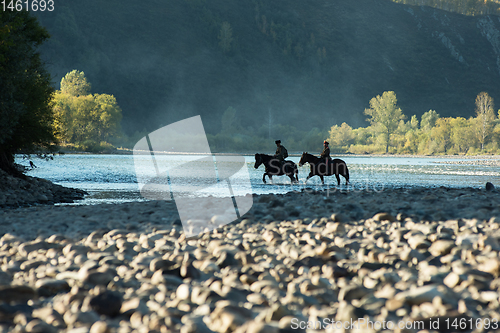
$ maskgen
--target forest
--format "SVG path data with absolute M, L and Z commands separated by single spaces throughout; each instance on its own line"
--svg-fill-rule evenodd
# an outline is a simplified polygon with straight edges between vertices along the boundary
M 485 90 L 497 101 L 500 97 L 500 22 L 492 16 L 465 15 L 430 7 L 397 3 L 387 0 L 343 0 L 283 1 L 245 0 L 240 2 L 187 0 L 143 4 L 135 1 L 84 2 L 69 0 L 59 4 L 53 12 L 37 13 L 38 19 L 52 37 L 40 47 L 41 54 L 53 79 L 53 88 L 58 90 L 61 79 L 73 70 L 83 71 L 92 85 L 92 93 L 113 95 L 122 111 L 121 131 L 131 140 L 168 124 L 196 115 L 201 115 L 207 133 L 215 137 L 221 132 L 223 114 L 230 108 L 234 109 L 234 117 L 241 125 L 243 133 L 259 133 L 259 140 L 271 140 L 282 135 L 282 129 L 294 128 L 302 134 L 294 137 L 315 137 L 318 132 L 327 133 L 332 126 L 346 123 L 355 128 L 368 126 L 364 112 L 371 98 L 387 91 L 396 91 L 400 105 L 407 114 L 420 117 L 429 110 L 435 110 L 443 117 L 474 117 L 475 96 Z M 216 139 L 218 146 L 228 140 Z
M 500 110 L 495 110 L 493 98 L 486 92 L 481 92 L 475 99 L 475 116 L 467 119 L 463 117 L 442 117 L 434 110 L 427 111 L 420 118 L 415 115 L 407 117 L 398 105 L 396 93 L 388 91 L 371 99 L 368 108 L 364 111 L 370 126 L 354 128 L 345 122 L 340 125 L 334 125 L 327 131 L 321 131 L 317 127 L 305 132 L 293 127 L 280 125 L 275 128 L 275 132 L 290 152 L 297 153 L 304 151 L 317 154 L 321 151 L 324 139 L 329 142 L 332 154 L 381 154 L 385 153 L 396 154 L 429 155 L 457 155 L 500 154 Z M 271 154 L 275 142 L 265 133 L 270 130 L 265 125 L 255 131 L 245 131 L 234 117 L 234 109 L 230 108 L 224 112 L 221 132 L 215 135 L 208 135 L 211 148 L 218 152 L 253 151 L 266 151 Z
M 500 110 L 496 111 L 493 98 L 485 91 L 478 94 L 475 101 L 475 117 L 442 117 L 434 110 L 427 111 L 419 119 L 415 114 L 408 118 L 398 104 L 396 93 L 392 91 L 387 91 L 369 100 L 370 107 L 363 111 L 370 126 L 354 128 L 345 122 L 340 125 L 333 125 L 327 132 L 316 127 L 308 130 L 300 130 L 293 126 L 269 122 L 257 128 L 244 127 L 238 118 L 236 109 L 229 107 L 222 115 L 220 132 L 216 134 L 208 134 L 208 140 L 213 152 L 241 152 L 252 153 L 258 151 L 270 153 L 274 150 L 274 138 L 279 138 L 293 154 L 302 151 L 316 152 L 321 149 L 322 142 L 327 139 L 333 154 L 379 154 L 383 153 L 428 155 L 443 154 L 500 154 Z M 92 152 L 110 151 L 115 147 L 132 148 L 137 140 L 149 133 L 135 133 L 135 137 L 129 137 L 122 132 L 120 124 L 123 114 L 114 96 L 106 94 L 91 94 L 91 84 L 87 79 L 84 72 L 73 70 L 65 75 L 61 81 L 60 88 L 53 96 L 53 132 L 60 145 L 66 149 L 80 150 Z
M 500 154 L 500 110 L 495 111 L 493 98 L 486 92 L 481 92 L 475 99 L 475 117 L 442 117 L 434 110 L 427 111 L 419 118 L 415 115 L 408 118 L 398 104 L 396 93 L 392 91 L 387 91 L 369 100 L 370 107 L 364 111 L 370 126 L 354 128 L 345 122 L 340 125 L 333 125 L 327 132 L 316 127 L 306 130 L 300 130 L 293 126 L 269 122 L 257 128 L 244 127 L 237 115 L 236 109 L 229 107 L 222 115 L 220 133 L 208 134 L 208 140 L 213 152 L 241 152 L 252 153 L 257 151 L 271 153 L 274 149 L 274 138 L 279 138 L 293 154 L 302 151 L 316 152 L 320 150 L 324 140 L 329 141 L 332 153 L 375 154 L 385 153 L 430 155 L 441 154 Z M 129 137 L 122 132 L 120 124 L 122 117 L 122 112 L 114 96 L 106 94 L 91 94 L 91 83 L 87 81 L 84 72 L 73 70 L 65 75 L 61 81 L 59 90 L 55 92 L 52 103 L 54 135 L 63 148 L 93 152 L 111 151 L 114 147 L 132 148 L 137 140 L 149 133 L 135 133 L 135 137 Z
M 35 46 L 41 55 L 30 50 L 32 57 L 44 79 L 44 139 L 27 142 L 24 149 L 36 151 L 32 145 L 52 148 L 55 142 L 80 150 L 99 151 L 115 147 L 132 148 L 137 140 L 160 127 L 197 114 L 201 115 L 213 151 L 274 152 L 274 140 L 281 139 L 291 152 L 320 150 L 324 139 L 330 140 L 335 153 L 471 154 L 499 152 L 498 119 L 492 102 L 500 97 L 500 23 L 494 1 L 439 1 L 395 3 L 387 0 L 315 0 L 310 2 L 247 0 L 237 4 L 223 1 L 187 0 L 157 4 L 152 8 L 130 1 L 83 4 L 72 0 L 59 5 L 53 12 L 36 13 L 41 32 Z M 13 15 L 3 12 L 0 32 L 7 43 L 2 44 L 0 61 L 13 59 L 21 50 L 10 47 L 16 42 L 13 27 L 20 26 Z M 395 110 L 402 110 L 395 123 L 384 125 L 377 117 L 376 104 L 390 99 Z M 477 101 L 480 95 L 491 102 L 487 125 L 479 120 Z M 10 130 L 4 132 L 4 142 L 18 140 Z M 6 83 L 10 74 L 3 65 L 0 69 Z M 6 156 L 20 148 L 13 144 Z M 50 78 L 52 87 L 45 86 Z

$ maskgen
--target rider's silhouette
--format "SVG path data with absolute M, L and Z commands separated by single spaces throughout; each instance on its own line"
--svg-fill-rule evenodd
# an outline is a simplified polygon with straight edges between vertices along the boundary
M 324 148 L 320 156 L 321 158 L 330 159 L 330 155 L 329 142 L 328 143 L 325 139 L 324 144 Z
M 276 140 L 275 143 L 277 146 L 277 148 L 274 156 L 279 162 L 279 167 L 280 169 L 284 167 L 284 162 L 286 157 L 288 156 L 287 151 L 285 147 L 281 145 L 281 141 L 280 140 Z
M 330 163 L 330 156 L 329 141 L 328 143 L 325 139 L 324 144 L 324 148 L 320 156 L 320 158 L 324 159 L 326 168 L 327 171 Z
M 281 145 L 281 141 L 280 140 L 276 140 L 275 142 L 277 146 L 276 152 L 274 156 L 276 158 L 282 163 L 285 159 L 286 155 L 285 157 L 286 148 L 285 147 Z

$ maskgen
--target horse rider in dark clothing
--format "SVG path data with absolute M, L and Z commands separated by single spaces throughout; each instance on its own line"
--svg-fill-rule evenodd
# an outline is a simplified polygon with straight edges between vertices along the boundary
M 324 144 L 324 148 L 320 156 L 321 158 L 330 159 L 330 154 L 329 141 L 328 143 L 325 139 Z
M 320 158 L 321 158 L 325 159 L 325 163 L 328 167 L 328 165 L 330 161 L 330 153 L 329 142 L 325 140 L 324 143 L 324 148 L 320 156 Z
M 276 152 L 274 156 L 276 158 L 282 162 L 284 161 L 287 156 L 285 156 L 286 149 L 285 147 L 281 145 L 281 141 L 280 140 L 276 140 L 275 143 L 277 146 Z
M 279 160 L 280 164 L 280 167 L 283 166 L 285 158 L 289 156 L 288 155 L 286 148 L 282 145 L 281 144 L 281 140 L 276 140 L 275 143 L 277 146 L 276 152 L 274 156 L 275 158 Z

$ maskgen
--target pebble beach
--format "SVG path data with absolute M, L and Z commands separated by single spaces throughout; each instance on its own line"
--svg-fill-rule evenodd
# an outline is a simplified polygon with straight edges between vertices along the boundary
M 241 218 L 212 232 L 191 239 L 185 239 L 174 202 L 161 201 L 85 206 L 32 205 L 27 207 L 4 206 L 0 211 L 0 332 L 208 332 L 488 332 L 500 332 L 500 191 L 493 188 L 403 188 L 374 191 L 344 189 L 319 191 L 308 188 L 295 192 L 254 196 L 254 207 Z M 49 201 L 51 185 L 47 185 L 44 201 Z M 82 195 L 69 191 L 67 201 Z

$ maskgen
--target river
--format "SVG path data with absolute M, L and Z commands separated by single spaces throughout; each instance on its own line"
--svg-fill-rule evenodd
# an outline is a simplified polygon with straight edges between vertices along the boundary
M 347 163 L 350 174 L 350 186 L 345 188 L 345 180 L 341 177 L 341 189 L 379 191 L 385 188 L 422 186 L 427 187 L 482 187 L 489 181 L 500 187 L 500 174 L 499 159 L 479 157 L 475 158 L 443 157 L 371 156 L 360 156 L 345 155 L 334 157 L 343 159 Z M 65 154 L 55 156 L 53 160 L 34 159 L 36 168 L 26 173 L 31 176 L 43 178 L 64 186 L 82 189 L 90 193 L 84 200 L 74 203 L 88 205 L 102 203 L 117 203 L 146 200 L 140 194 L 132 155 Z M 308 164 L 299 168 L 300 185 L 291 185 L 287 176 L 273 177 L 274 183 L 263 184 L 264 165 L 254 170 L 254 156 L 245 156 L 245 159 L 251 186 L 245 186 L 244 181 L 232 185 L 235 194 L 255 193 L 260 194 L 319 189 L 337 190 L 335 176 L 325 178 L 325 186 L 321 185 L 319 177 L 311 178 L 306 185 L 302 184 L 309 172 Z M 176 165 L 182 164 L 185 157 L 181 155 L 164 157 Z M 218 195 L 218 189 L 206 190 L 199 195 Z M 28 166 L 30 162 L 19 157 L 15 160 L 20 164 Z M 297 164 L 300 157 L 288 157 Z M 186 174 L 188 180 L 192 174 L 187 167 Z

